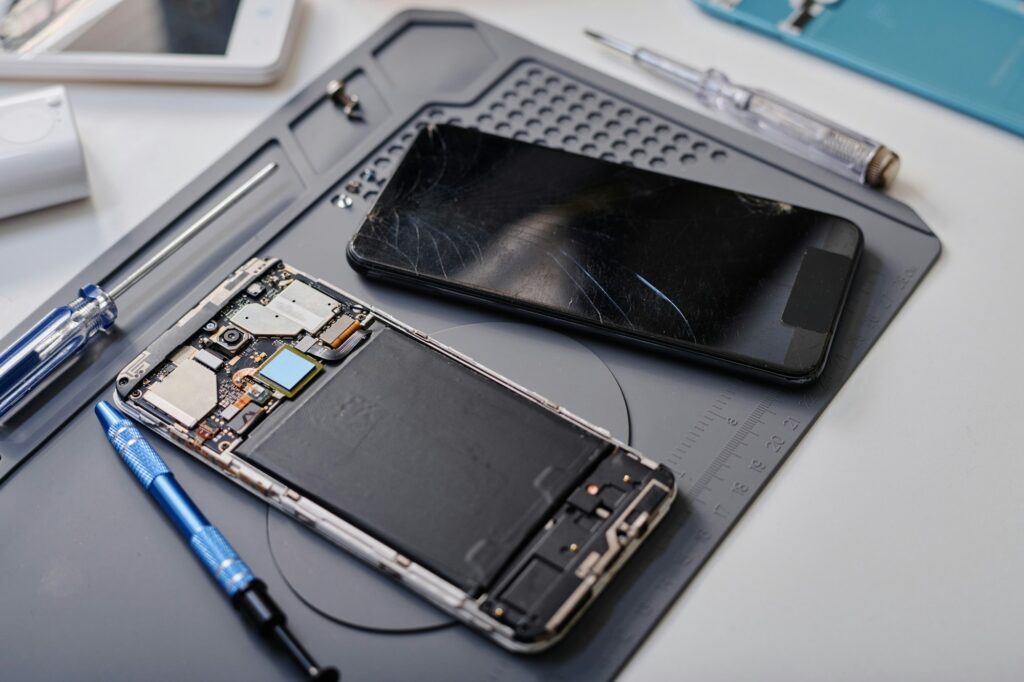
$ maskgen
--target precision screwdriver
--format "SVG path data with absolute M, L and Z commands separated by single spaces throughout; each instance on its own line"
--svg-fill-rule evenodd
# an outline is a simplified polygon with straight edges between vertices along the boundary
M 54 377 L 59 369 L 79 355 L 96 336 L 112 326 L 117 316 L 116 299 L 183 246 L 188 241 L 256 188 L 279 167 L 272 161 L 201 216 L 141 266 L 107 291 L 95 284 L 87 284 L 80 289 L 78 298 L 66 305 L 53 310 L 0 354 L 0 420 L 30 395 Z
M 640 65 L 675 82 L 694 94 L 705 105 L 725 113 L 779 145 L 787 147 L 805 158 L 838 174 L 871 187 L 884 188 L 894 180 L 900 164 L 898 155 L 884 145 L 765 91 L 748 88 L 734 84 L 722 73 L 714 69 L 701 71 L 654 52 L 586 29 L 585 34 L 606 46 L 630 56 Z
M 164 462 L 132 422 L 106 401 L 101 401 L 94 408 L 109 442 L 142 486 L 156 501 L 172 521 L 191 549 L 233 604 L 256 628 L 262 636 L 280 645 L 299 666 L 309 679 L 328 682 L 341 678 L 336 668 L 320 666 L 305 650 L 288 629 L 285 615 L 267 593 L 266 585 L 255 576 L 216 527 L 209 522 L 178 483 Z

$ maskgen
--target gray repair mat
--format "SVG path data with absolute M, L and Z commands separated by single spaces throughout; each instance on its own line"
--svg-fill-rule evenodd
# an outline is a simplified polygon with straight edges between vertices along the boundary
M 225 157 L 74 279 L 44 307 L 51 308 L 74 295 L 76 282 L 113 281 L 271 160 L 281 169 L 173 258 L 121 298 L 118 328 L 0 432 L 0 605 L 0 658 L 8 679 L 275 679 L 295 672 L 246 630 L 170 527 L 110 450 L 90 410 L 95 400 L 109 394 L 115 373 L 237 266 L 253 254 L 272 255 L 360 296 L 600 424 L 675 471 L 682 494 L 664 524 L 561 645 L 537 657 L 511 655 L 442 614 L 163 442 L 152 439 L 183 484 L 280 600 L 299 636 L 322 662 L 339 665 L 347 679 L 609 679 L 619 670 L 856 367 L 940 253 L 940 243 L 910 209 L 880 194 L 847 182 L 766 144 L 681 109 L 461 14 L 416 11 L 400 14 L 322 75 Z M 346 262 L 345 245 L 419 126 L 441 120 L 764 195 L 848 217 L 864 230 L 865 252 L 827 370 L 820 381 L 804 389 L 778 388 L 596 339 L 509 320 L 491 312 L 361 279 Z M 362 102 L 362 120 L 350 120 L 325 94 L 326 84 L 341 77 Z

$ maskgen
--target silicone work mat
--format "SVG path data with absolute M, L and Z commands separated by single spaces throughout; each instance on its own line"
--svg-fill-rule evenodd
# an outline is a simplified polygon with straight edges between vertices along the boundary
M 675 471 L 682 495 L 658 531 L 563 642 L 538 657 L 509 654 L 446 616 L 156 438 L 152 440 L 180 480 L 282 603 L 300 637 L 321 660 L 340 666 L 346 679 L 609 679 L 619 670 L 853 371 L 938 256 L 941 244 L 909 207 L 831 175 L 770 145 L 644 93 L 465 15 L 413 10 L 399 15 L 324 73 L 227 155 L 90 266 L 45 306 L 47 310 L 74 295 L 77 282 L 112 282 L 272 160 L 281 166 L 269 179 L 119 301 L 119 325 L 0 432 L 0 548 L 0 604 L 20 617 L 0 619 L 0 649 L 10 678 L 91 676 L 114 680 L 143 671 L 149 679 L 196 679 L 221 669 L 233 679 L 270 679 L 295 672 L 246 631 L 109 449 L 90 409 L 122 366 L 251 255 L 272 255 L 355 294 L 598 423 Z M 360 278 L 346 262 L 345 245 L 418 128 L 433 121 L 450 122 L 771 197 L 848 217 L 865 231 L 865 251 L 825 375 L 805 388 L 779 388 L 583 335 L 568 335 L 491 312 Z M 361 99 L 361 117 L 349 118 L 326 93 L 327 84 L 338 77 Z

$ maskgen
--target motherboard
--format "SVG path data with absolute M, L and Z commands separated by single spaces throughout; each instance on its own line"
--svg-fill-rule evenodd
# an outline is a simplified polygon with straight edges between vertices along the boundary
M 339 363 L 370 337 L 374 316 L 362 306 L 345 300 L 319 283 L 278 263 L 245 287 L 194 334 L 174 350 L 127 393 L 126 400 L 165 420 L 167 425 L 196 451 L 225 452 L 284 402 L 296 397 L 319 377 L 326 364 Z

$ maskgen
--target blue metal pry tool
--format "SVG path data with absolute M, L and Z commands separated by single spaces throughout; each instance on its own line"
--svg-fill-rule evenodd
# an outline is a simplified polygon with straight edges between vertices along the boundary
M 206 518 L 178 483 L 164 462 L 133 423 L 105 400 L 94 407 L 108 440 L 142 486 L 154 498 L 189 544 L 190 548 L 238 610 L 242 611 L 262 636 L 275 642 L 285 649 L 310 679 L 327 681 L 340 679 L 338 671 L 331 667 L 320 667 L 288 630 L 285 615 L 270 597 L 264 583 L 255 577 L 221 533 Z

